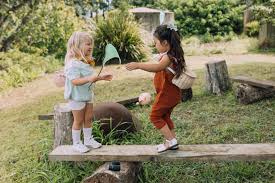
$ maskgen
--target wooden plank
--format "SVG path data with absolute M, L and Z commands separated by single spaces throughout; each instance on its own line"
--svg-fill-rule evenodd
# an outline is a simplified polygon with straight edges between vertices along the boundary
M 54 118 L 54 114 L 40 114 L 42 115 L 38 115 L 38 120 L 52 120 Z
M 139 99 L 138 101 L 139 97 L 135 97 L 135 98 L 128 99 L 119 101 L 116 102 L 122 105 L 126 106 L 130 105 L 139 101 Z
M 157 153 L 155 145 L 112 145 L 104 146 L 98 149 L 92 149 L 87 153 L 83 154 L 75 152 L 72 148 L 73 147 L 68 145 L 60 146 L 53 150 L 49 155 L 49 159 L 53 161 L 114 161 L 112 160 L 121 161 L 133 162 L 154 161 L 225 161 L 242 160 L 246 161 L 263 160 L 275 160 L 275 143 L 271 144 L 221 144 L 199 145 L 181 145 L 179 150 L 172 150 L 161 153 Z
M 127 106 L 132 104 L 138 102 L 138 98 L 140 97 L 137 97 L 128 99 L 124 100 L 118 101 L 116 102 L 122 105 Z M 54 118 L 54 114 L 40 114 L 42 115 L 38 115 L 38 119 L 41 120 L 52 120 Z
M 274 88 L 275 90 L 275 83 L 274 81 L 264 80 L 258 80 L 254 79 L 244 76 L 234 76 L 236 77 L 231 77 L 231 81 L 232 80 L 236 82 L 244 83 L 249 85 L 258 87 L 267 89 L 271 89 Z

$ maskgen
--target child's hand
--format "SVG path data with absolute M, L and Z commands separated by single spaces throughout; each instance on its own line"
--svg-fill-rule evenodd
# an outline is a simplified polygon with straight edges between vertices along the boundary
M 126 69 L 129 70 L 129 71 L 138 69 L 138 63 L 134 62 L 130 62 L 132 63 L 129 63 L 126 65 Z
M 99 80 L 102 80 L 111 81 L 113 77 L 113 75 L 109 74 L 105 74 L 97 77 L 99 77 Z

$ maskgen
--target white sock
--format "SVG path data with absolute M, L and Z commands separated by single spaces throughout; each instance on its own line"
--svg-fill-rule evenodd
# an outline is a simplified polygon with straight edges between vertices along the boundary
M 72 129 L 72 135 L 73 145 L 77 144 L 81 142 L 80 139 L 81 130 L 76 130 Z
M 88 139 L 92 138 L 92 134 L 91 136 L 92 132 L 92 128 L 83 128 L 84 139 Z

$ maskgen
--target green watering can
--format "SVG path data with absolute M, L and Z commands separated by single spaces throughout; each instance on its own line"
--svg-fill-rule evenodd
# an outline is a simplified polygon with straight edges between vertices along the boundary
M 105 48 L 105 53 L 103 61 L 102 66 L 98 75 L 99 76 L 105 64 L 110 60 L 114 58 L 118 58 L 119 60 L 119 64 L 121 64 L 121 60 L 119 55 L 115 47 L 111 44 L 107 44 Z

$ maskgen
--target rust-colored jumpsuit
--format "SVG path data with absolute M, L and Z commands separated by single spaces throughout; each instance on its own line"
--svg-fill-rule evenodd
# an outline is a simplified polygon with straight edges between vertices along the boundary
M 174 76 L 171 72 L 166 69 L 165 70 L 157 72 L 154 77 L 154 84 L 156 91 L 157 95 L 153 104 L 152 109 L 150 116 L 151 121 L 157 129 L 161 129 L 163 127 L 167 124 L 170 129 L 174 129 L 174 124 L 170 117 L 171 113 L 173 109 L 181 100 L 181 92 L 179 88 L 173 84 L 172 85 L 172 80 Z

